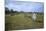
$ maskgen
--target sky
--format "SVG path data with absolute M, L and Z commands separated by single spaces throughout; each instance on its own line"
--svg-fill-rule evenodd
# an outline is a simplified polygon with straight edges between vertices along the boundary
M 15 11 L 15 10 L 19 11 L 30 12 L 43 12 L 44 10 L 44 3 L 42 2 L 36 2 L 26 1 L 22 1 L 10 0 L 5 0 L 5 7 L 9 7 L 7 8 L 12 9 Z

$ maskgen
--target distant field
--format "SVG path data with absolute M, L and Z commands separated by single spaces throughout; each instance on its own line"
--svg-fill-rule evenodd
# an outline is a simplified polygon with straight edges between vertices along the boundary
M 32 19 L 32 14 L 26 14 L 22 13 L 17 15 L 11 16 L 5 16 L 5 20 L 6 24 L 5 22 L 6 28 L 6 29 L 10 30 L 23 29 L 28 29 L 39 28 L 43 28 L 43 16 L 44 18 L 43 14 L 39 15 L 41 14 L 37 14 L 37 18 L 34 22 Z

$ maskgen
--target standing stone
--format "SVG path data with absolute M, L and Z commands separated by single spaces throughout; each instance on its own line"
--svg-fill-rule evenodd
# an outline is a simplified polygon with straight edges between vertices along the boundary
M 35 22 L 36 18 L 36 14 L 34 12 L 32 15 L 32 18 Z

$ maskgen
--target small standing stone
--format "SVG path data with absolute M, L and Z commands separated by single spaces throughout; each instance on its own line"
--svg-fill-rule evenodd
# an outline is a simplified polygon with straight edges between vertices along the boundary
M 34 20 L 36 20 L 36 15 L 37 14 L 33 13 L 32 18 Z

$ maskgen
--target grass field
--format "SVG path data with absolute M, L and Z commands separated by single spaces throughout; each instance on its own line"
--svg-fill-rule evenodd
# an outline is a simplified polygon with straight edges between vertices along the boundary
M 7 30 L 12 30 L 25 29 L 30 29 L 39 28 L 43 28 L 43 22 L 44 24 L 43 20 L 43 16 L 44 18 L 43 14 L 39 15 L 41 14 L 37 14 L 37 18 L 34 22 L 32 19 L 32 14 L 28 14 L 20 13 L 20 14 L 12 16 L 5 16 L 5 20 L 6 30 L 9 29 Z

